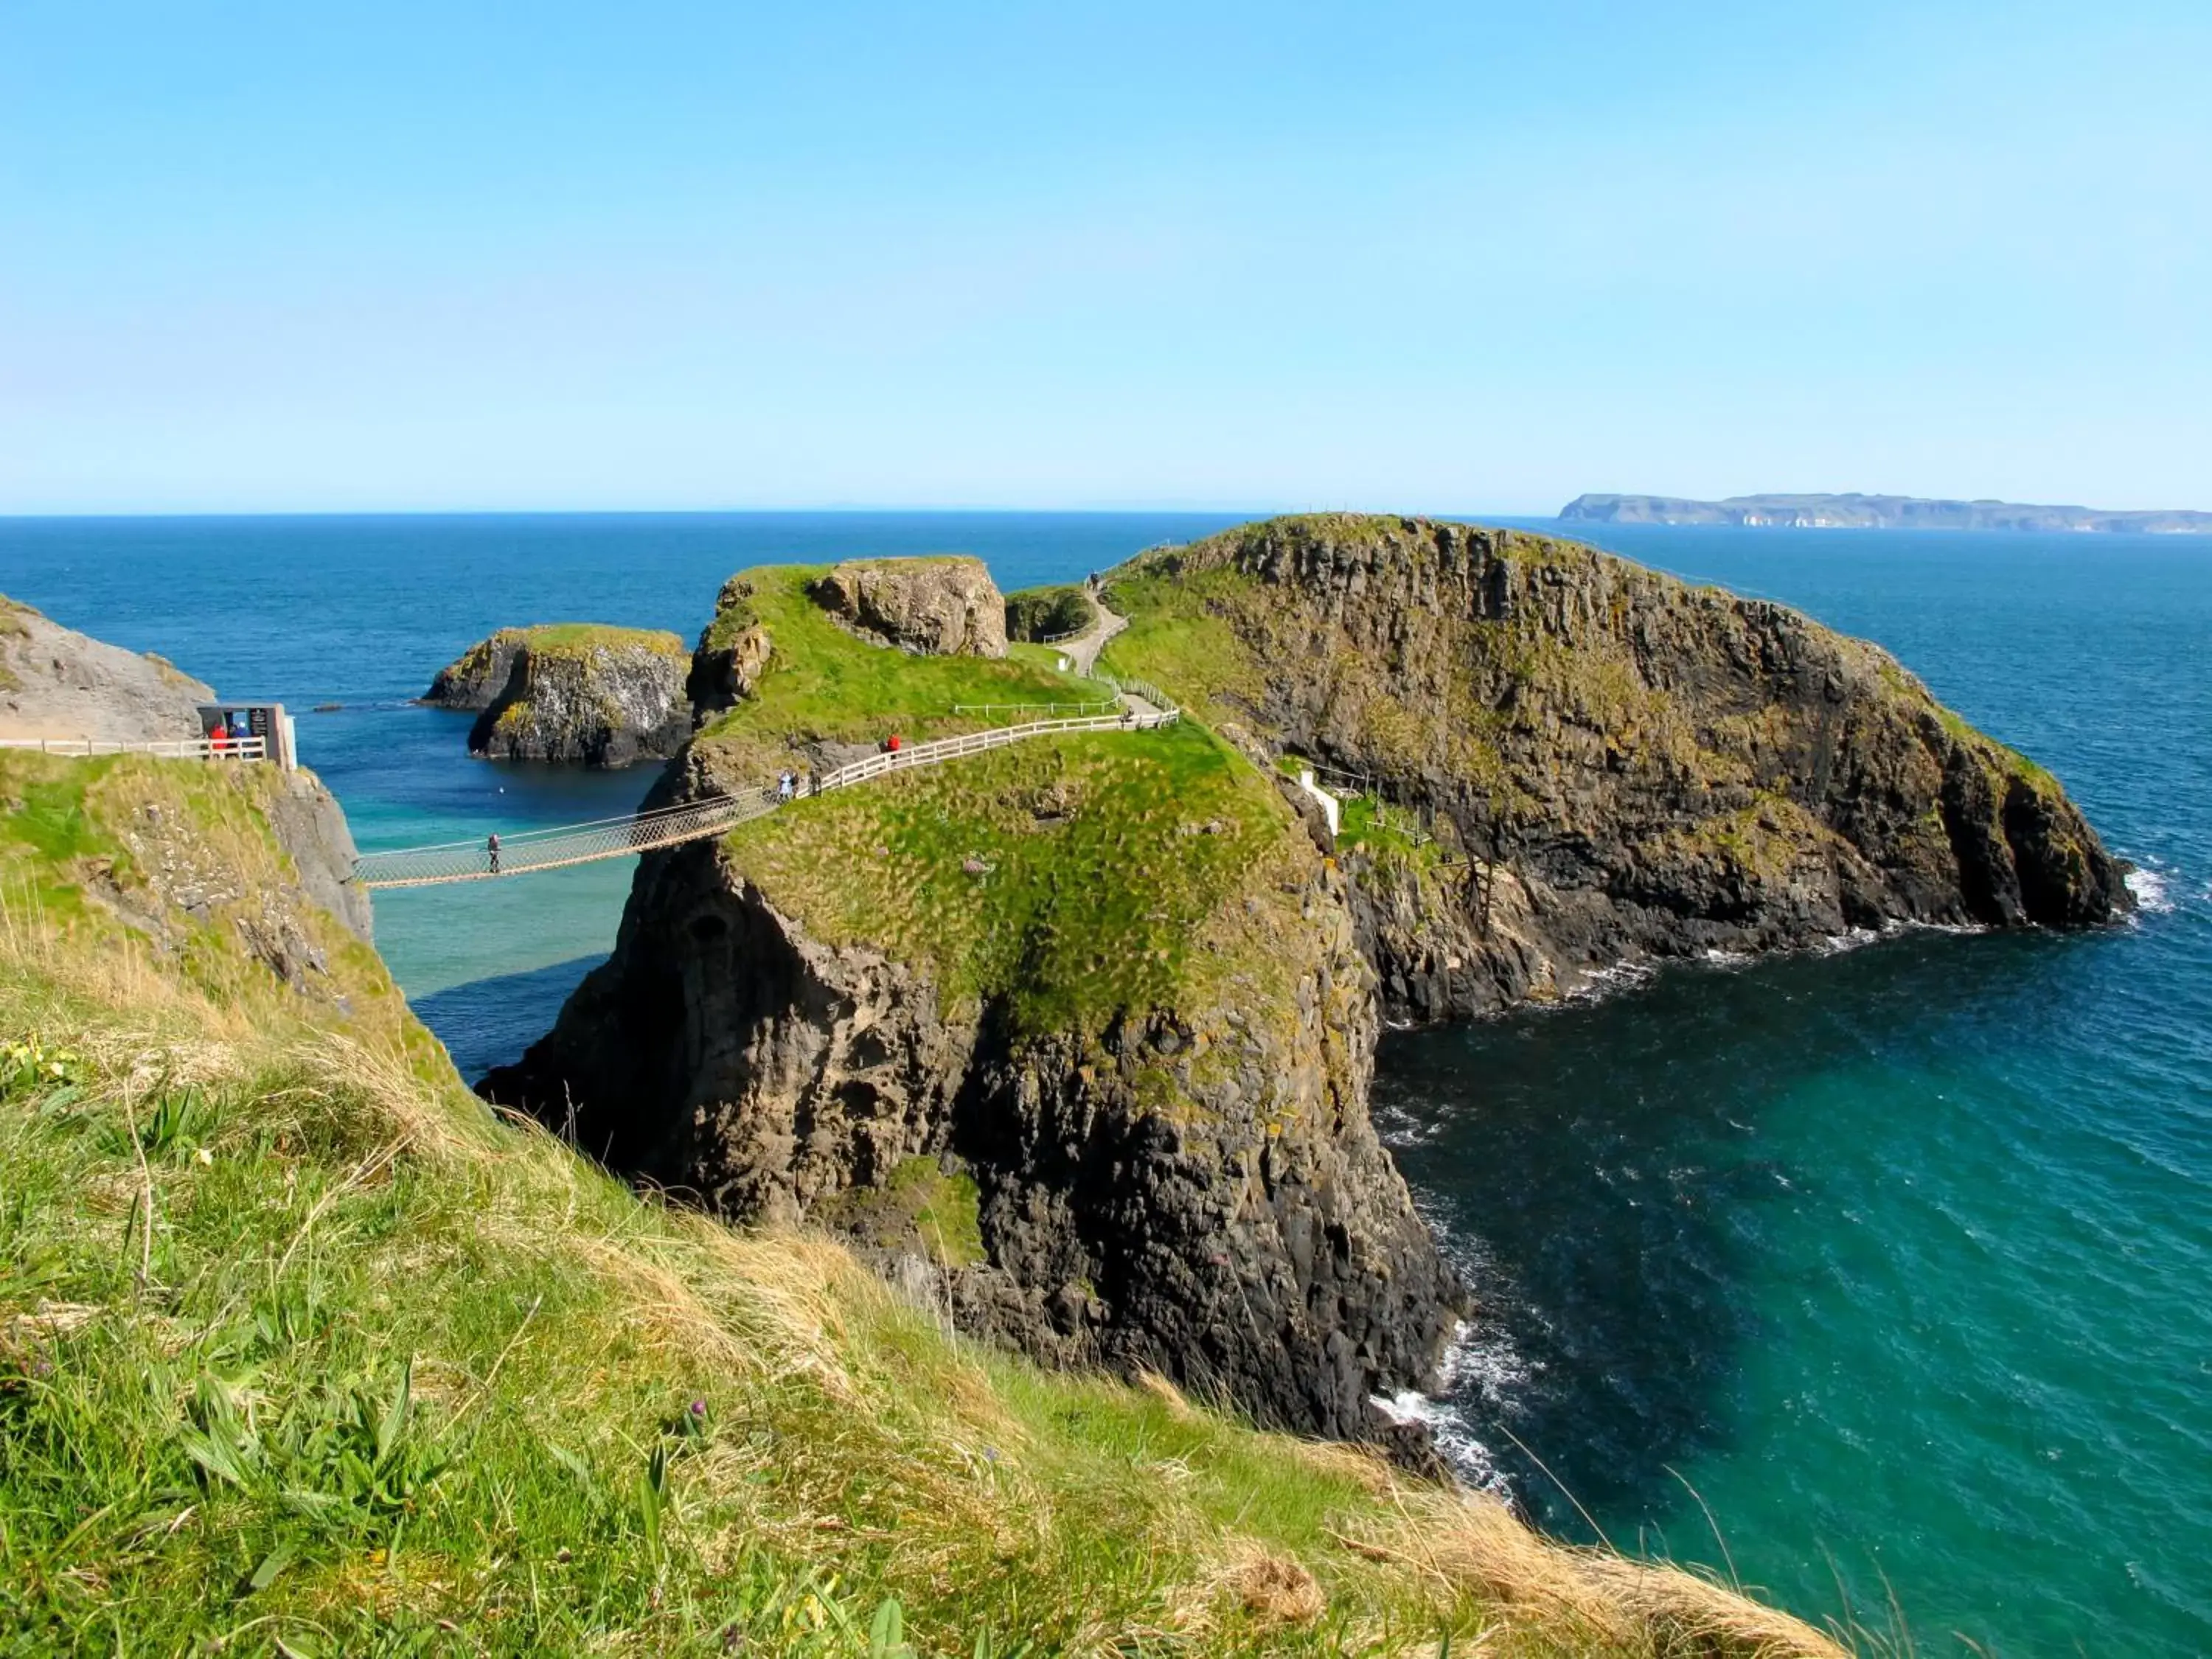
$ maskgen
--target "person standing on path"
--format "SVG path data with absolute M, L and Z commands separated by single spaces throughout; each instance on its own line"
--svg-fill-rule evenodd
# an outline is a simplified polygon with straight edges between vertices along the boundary
M 495 831 L 487 836 L 487 848 L 489 873 L 495 876 L 499 875 L 501 868 L 501 849 L 499 837 Z

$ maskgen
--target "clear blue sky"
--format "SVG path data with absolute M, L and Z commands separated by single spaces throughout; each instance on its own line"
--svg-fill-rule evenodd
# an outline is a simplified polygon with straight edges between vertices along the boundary
M 2208 0 L 1413 3 L 738 4 L 167 0 L 0 0 L 0 512 L 848 505 L 1322 507 L 1547 512 L 1577 492 L 1852 489 L 2212 508 L 2212 5 Z

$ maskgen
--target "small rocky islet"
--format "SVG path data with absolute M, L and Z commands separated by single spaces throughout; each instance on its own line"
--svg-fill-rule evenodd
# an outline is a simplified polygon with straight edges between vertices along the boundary
M 1103 665 L 1166 689 L 1188 718 L 1159 733 L 1060 735 L 836 794 L 641 861 L 613 956 L 576 991 L 548 1036 L 480 1085 L 493 1100 L 535 1110 L 621 1168 L 732 1218 L 828 1226 L 977 1333 L 1053 1363 L 1158 1373 L 1279 1426 L 1353 1438 L 1407 1439 L 1376 1399 L 1427 1382 L 1468 1306 L 1367 1116 L 1381 1020 L 1462 1018 L 1565 995 L 1620 963 L 1794 947 L 1909 924 L 2092 927 L 2130 908 L 2122 871 L 2049 774 L 1951 715 L 1887 653 L 1774 605 L 1688 586 L 1574 543 L 1425 520 L 1327 515 L 1269 521 L 1137 557 L 1105 578 L 1105 604 L 1128 620 Z M 990 637 L 1003 602 L 943 562 L 877 561 L 844 573 L 768 567 L 732 579 L 692 665 L 695 729 L 652 799 L 692 802 L 866 750 L 892 729 L 924 736 L 960 726 L 952 708 L 1074 700 L 1087 686 Z M 1354 781 L 1334 827 L 1285 772 Z
M 430 706 L 477 714 L 467 740 L 470 753 L 492 758 L 614 768 L 675 755 L 690 732 L 685 686 L 690 655 L 675 634 L 585 623 L 505 628 L 477 643 L 437 673 L 421 701 Z

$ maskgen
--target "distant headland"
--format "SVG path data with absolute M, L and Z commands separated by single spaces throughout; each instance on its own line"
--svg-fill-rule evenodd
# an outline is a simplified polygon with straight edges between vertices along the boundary
M 1760 494 L 1711 501 L 1643 495 L 1584 494 L 1566 505 L 1558 515 L 1565 521 L 1797 527 L 1893 528 L 2100 532 L 2212 533 L 2212 512 L 2172 510 L 2111 511 L 2074 506 L 2028 505 L 1988 500 L 1962 501 L 1850 494 Z

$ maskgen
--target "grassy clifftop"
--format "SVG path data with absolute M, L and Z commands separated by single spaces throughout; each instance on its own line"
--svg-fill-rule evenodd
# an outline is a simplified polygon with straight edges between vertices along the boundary
M 583 657 L 598 649 L 641 649 L 678 659 L 687 655 L 687 649 L 680 637 L 672 632 L 586 623 L 540 624 L 502 629 L 474 648 L 478 651 L 501 645 L 528 647 L 533 653 L 550 657 Z
M 1057 672 L 1049 650 L 1018 646 L 1005 659 L 912 653 L 860 638 L 840 627 L 805 591 L 830 566 L 773 566 L 751 568 L 728 582 L 701 641 L 702 655 L 734 649 L 752 629 L 764 632 L 769 645 L 764 667 L 743 696 L 697 733 L 696 745 L 735 775 L 757 781 L 774 774 L 805 744 L 875 744 L 894 732 L 912 742 L 1006 723 L 1016 706 L 1082 704 L 1102 696 L 1097 685 Z M 996 714 L 955 712 L 973 708 L 996 708 Z
M 265 965 L 252 901 L 286 873 L 249 775 L 171 762 L 76 763 L 15 757 L 0 781 L 0 1650 L 33 1651 L 829 1653 L 1434 1651 L 1447 1634 L 1491 1654 L 1673 1654 L 1832 1652 L 1804 1628 L 1686 1574 L 1542 1543 L 1491 1501 L 1405 1480 L 1364 1452 L 1252 1432 L 1161 1389 L 1048 1375 L 963 1344 L 817 1237 L 735 1231 L 628 1192 L 542 1130 L 489 1115 L 407 1013 L 375 957 L 320 921 L 321 980 L 302 990 Z M 241 878 L 214 897 L 178 887 L 179 846 Z M 156 851 L 148 808 L 179 833 Z
M 1108 732 L 1033 740 L 947 767 L 922 769 L 865 788 L 836 792 L 741 827 L 728 840 L 733 855 L 773 902 L 827 944 L 869 943 L 896 959 L 925 967 L 954 1000 L 1005 995 L 1024 1033 L 1096 1029 L 1122 1010 L 1176 1006 L 1200 979 L 1213 986 L 1231 972 L 1268 974 L 1273 960 L 1260 942 L 1316 861 L 1277 795 L 1244 761 L 1201 727 L 1191 724 L 1130 735 Z

